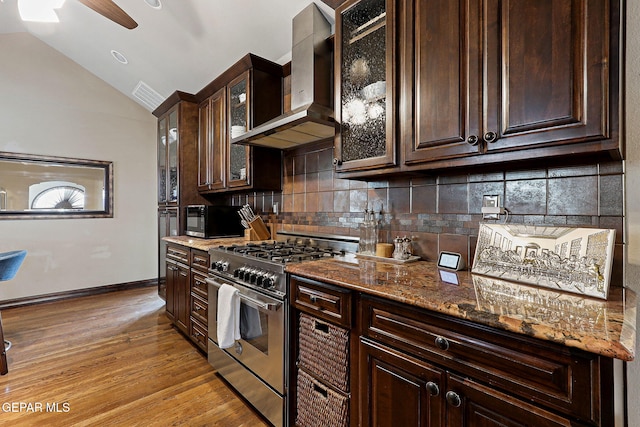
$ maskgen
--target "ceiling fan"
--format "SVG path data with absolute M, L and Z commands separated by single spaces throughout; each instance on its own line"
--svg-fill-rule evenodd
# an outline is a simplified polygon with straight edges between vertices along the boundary
M 25 21 L 52 22 L 58 22 L 58 18 L 54 10 L 62 7 L 65 0 L 18 0 L 18 7 L 21 18 Z M 77 0 L 82 4 L 114 22 L 128 29 L 133 29 L 138 26 L 137 22 L 132 18 L 112 0 Z
M 132 18 L 112 0 L 78 0 L 78 1 L 96 12 L 118 24 L 128 29 L 133 29 L 138 26 L 137 22 Z

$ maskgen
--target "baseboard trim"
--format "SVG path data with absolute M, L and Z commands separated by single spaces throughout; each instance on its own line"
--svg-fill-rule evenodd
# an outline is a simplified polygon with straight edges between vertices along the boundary
M 100 294 L 131 289 L 155 286 L 159 285 L 157 279 L 147 279 L 149 280 L 136 281 L 90 288 L 80 289 L 56 293 L 19 298 L 10 300 L 0 301 L 0 310 L 39 304 L 59 301 L 73 298 L 96 295 Z

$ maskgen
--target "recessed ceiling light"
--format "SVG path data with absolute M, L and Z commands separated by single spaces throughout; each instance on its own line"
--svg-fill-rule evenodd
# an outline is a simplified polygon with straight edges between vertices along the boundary
M 155 9 L 159 9 L 163 6 L 162 5 L 160 0 L 145 0 L 146 3 L 151 7 Z
M 119 62 L 123 64 L 128 64 L 128 60 L 127 59 L 124 55 L 119 52 L 115 50 L 111 50 L 111 55 Z

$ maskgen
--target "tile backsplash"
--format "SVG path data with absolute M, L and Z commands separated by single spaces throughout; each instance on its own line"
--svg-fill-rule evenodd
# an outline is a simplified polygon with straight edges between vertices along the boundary
M 435 260 L 441 250 L 457 252 L 466 256 L 469 266 L 473 259 L 479 226 L 482 221 L 481 209 L 483 195 L 498 195 L 502 204 L 509 212 L 508 221 L 512 223 L 609 228 L 616 228 L 616 243 L 612 281 L 612 286 L 622 286 L 624 213 L 623 202 L 624 169 L 622 161 L 588 162 L 583 164 L 560 166 L 547 162 L 539 168 L 503 169 L 496 165 L 488 172 L 479 173 L 464 171 L 407 177 L 383 178 L 366 182 L 340 178 L 333 170 L 333 144 L 327 143 L 302 151 L 293 151 L 285 154 L 283 192 L 257 192 L 233 195 L 231 203 L 237 205 L 248 203 L 268 219 L 275 220 L 281 230 L 358 236 L 365 208 L 373 209 L 380 214 L 379 240 L 390 242 L 396 236 L 414 236 L 414 253 L 428 260 Z M 274 203 L 278 203 L 278 215 L 271 215 Z M 502 217 L 488 222 L 501 223 L 506 219 Z

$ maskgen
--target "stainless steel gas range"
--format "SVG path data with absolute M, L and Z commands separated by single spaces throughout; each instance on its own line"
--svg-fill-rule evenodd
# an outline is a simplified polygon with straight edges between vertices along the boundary
M 284 266 L 291 262 L 301 262 L 326 257 L 340 256 L 357 250 L 357 239 L 338 236 L 280 233 L 277 240 L 219 247 L 210 249 L 211 266 L 207 280 L 209 293 L 209 325 L 208 360 L 218 373 L 275 426 L 286 425 L 286 393 L 288 374 L 285 366 L 288 355 L 288 280 Z M 237 289 L 240 297 L 240 339 L 230 348 L 222 349 L 218 347 L 217 332 L 218 290 L 224 284 L 231 285 Z

